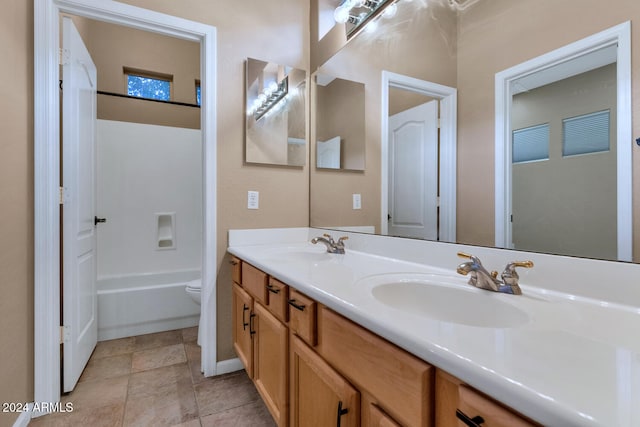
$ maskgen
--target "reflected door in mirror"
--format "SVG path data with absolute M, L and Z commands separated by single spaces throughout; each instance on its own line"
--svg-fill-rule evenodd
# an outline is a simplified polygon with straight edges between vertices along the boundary
M 389 118 L 389 220 L 388 229 L 390 235 L 437 240 L 438 234 L 438 101 L 431 101 L 396 114 Z

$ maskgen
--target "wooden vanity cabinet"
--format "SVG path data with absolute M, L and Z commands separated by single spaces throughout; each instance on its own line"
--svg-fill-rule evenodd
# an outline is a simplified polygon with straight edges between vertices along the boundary
M 288 426 L 288 327 L 281 320 L 285 318 L 283 307 L 287 308 L 285 302 L 277 303 L 278 297 L 272 299 L 273 305 L 269 306 L 268 278 L 266 274 L 249 264 L 241 262 L 241 284 L 233 283 L 233 330 L 234 348 L 247 373 L 252 380 L 278 426 L 283 427 Z M 284 285 L 275 293 L 286 297 L 289 288 Z
M 363 412 L 367 411 L 363 415 L 363 425 L 370 427 L 402 427 L 376 405 L 372 403 L 368 403 L 366 407 L 363 404 Z
M 538 427 L 541 426 L 517 414 L 486 396 L 468 386 L 458 379 L 445 372 L 438 370 L 436 374 L 436 427 L 443 427 L 483 426 L 492 427 Z M 464 417 L 468 422 L 460 420 Z
M 360 394 L 352 385 L 297 336 L 292 334 L 290 342 L 291 346 L 290 361 L 291 370 L 290 377 L 291 409 L 290 426 L 295 427 L 322 427 L 329 426 L 352 427 L 360 426 Z
M 312 299 L 293 289 L 290 289 L 289 296 L 289 324 L 291 331 L 297 335 L 307 343 L 312 346 L 316 346 L 317 318 L 316 313 L 318 304 Z
M 364 426 L 369 427 L 463 427 L 467 425 L 456 416 L 458 411 L 471 420 L 482 420 L 481 427 L 533 427 L 538 425 L 470 387 L 451 375 L 432 366 L 398 347 L 247 263 L 232 257 L 233 295 L 233 332 L 234 348 L 278 426 L 307 427 L 339 426 L 344 427 Z
M 249 377 L 253 377 L 253 341 L 251 331 L 251 316 L 253 316 L 253 299 L 238 283 L 233 283 L 233 302 L 232 313 L 233 319 L 233 339 L 235 352 L 243 364 Z
M 433 426 L 434 413 L 433 408 L 433 387 L 435 368 L 360 326 L 341 316 L 326 307 L 320 306 L 318 313 L 318 353 L 332 366 L 352 382 L 361 390 L 372 396 L 372 403 L 387 414 L 387 426 L 392 421 L 403 426 L 420 427 Z
M 253 326 L 255 333 L 253 337 L 253 379 L 258 391 L 263 398 L 277 425 L 282 427 L 287 425 L 288 411 L 288 344 L 289 332 L 287 327 L 271 313 L 257 302 L 254 306 L 255 317 Z

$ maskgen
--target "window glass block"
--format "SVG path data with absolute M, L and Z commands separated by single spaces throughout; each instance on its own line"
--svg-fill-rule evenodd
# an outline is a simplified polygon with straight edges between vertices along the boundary
M 128 95 L 137 97 L 167 101 L 171 100 L 170 85 L 170 81 L 166 80 L 152 78 L 133 75 L 128 75 Z
M 549 159 L 549 124 L 544 124 L 513 131 L 512 138 L 512 163 L 518 163 L 543 160 Z
M 610 147 L 610 111 L 606 110 L 563 120 L 563 156 L 568 156 L 609 151 Z

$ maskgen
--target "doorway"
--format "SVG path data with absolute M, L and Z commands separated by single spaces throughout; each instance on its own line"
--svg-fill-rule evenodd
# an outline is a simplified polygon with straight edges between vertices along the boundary
M 615 123 L 616 179 L 617 184 L 615 224 L 617 260 L 632 261 L 633 232 L 632 225 L 632 173 L 631 76 L 630 23 L 626 22 L 500 72 L 495 77 L 495 247 L 512 248 L 514 243 L 511 217 L 513 201 L 512 164 L 513 160 L 512 133 L 512 98 L 522 85 L 531 88 L 544 86 L 612 63 L 616 63 L 616 112 L 617 118 Z M 614 58 L 609 59 L 611 50 Z
M 59 188 L 58 183 L 60 159 L 59 146 L 60 119 L 58 86 L 59 34 L 59 14 L 65 13 L 158 33 L 200 43 L 201 67 L 201 109 L 203 177 L 202 311 L 200 325 L 203 329 L 202 368 L 206 377 L 217 374 L 216 339 L 216 273 L 217 267 L 216 244 L 216 118 L 215 101 L 216 63 L 216 31 L 214 27 L 111 1 L 96 2 L 85 0 L 36 0 L 34 7 L 34 25 L 36 29 L 34 40 L 34 184 L 35 188 L 34 301 L 35 305 L 34 334 L 34 370 L 35 384 L 34 397 L 36 402 L 56 402 L 60 400 L 60 379 L 58 374 L 60 363 L 59 344 L 60 294 L 59 290 L 60 264 Z
M 389 206 L 390 194 L 389 185 L 391 180 L 389 163 L 391 155 L 389 131 L 390 127 L 390 112 L 389 103 L 391 90 L 399 89 L 438 101 L 439 105 L 439 147 L 437 158 L 432 160 L 438 165 L 437 183 L 438 202 L 438 213 L 437 235 L 440 241 L 455 242 L 456 236 L 456 129 L 457 89 L 386 71 L 382 71 L 381 154 L 381 234 L 386 235 L 390 234 L 389 220 L 390 210 Z

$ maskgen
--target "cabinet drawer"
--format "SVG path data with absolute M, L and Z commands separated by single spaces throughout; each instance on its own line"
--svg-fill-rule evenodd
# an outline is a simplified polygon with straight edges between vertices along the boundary
M 293 289 L 290 289 L 288 302 L 289 306 L 289 326 L 292 332 L 299 336 L 311 346 L 315 346 L 316 342 L 316 315 L 317 303 L 313 300 L 307 297 Z
M 242 284 L 243 288 L 257 300 L 266 305 L 266 296 L 267 274 L 245 262 L 241 262 L 241 266 Z
M 242 270 L 241 263 L 243 262 L 234 256 L 231 256 L 230 262 L 231 266 L 231 274 L 233 282 L 240 284 L 242 283 L 241 270 Z
M 377 405 L 403 426 L 431 426 L 433 421 L 433 385 L 435 368 L 385 340 L 324 307 L 320 307 L 318 315 L 318 352 L 333 366 L 353 383 L 373 396 Z
M 481 394 L 466 386 L 462 385 L 458 388 L 458 397 L 459 399 L 458 408 L 462 415 L 458 416 L 458 410 L 455 416 L 471 418 L 480 417 L 485 421 L 480 422 L 484 425 L 495 427 L 535 427 L 536 425 L 521 417 Z M 458 425 L 465 425 L 462 421 Z
M 281 321 L 286 323 L 288 320 L 288 309 L 289 287 L 283 283 L 273 278 L 269 278 L 267 286 L 267 308 L 273 315 Z

